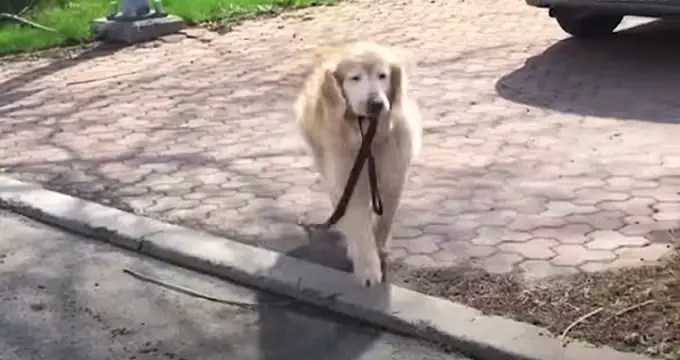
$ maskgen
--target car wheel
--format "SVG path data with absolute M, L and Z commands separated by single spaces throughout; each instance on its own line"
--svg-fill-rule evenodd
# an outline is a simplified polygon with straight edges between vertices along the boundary
M 610 14 L 600 14 L 578 9 L 555 9 L 554 15 L 559 25 L 564 31 L 577 38 L 594 38 L 610 35 L 622 21 L 623 16 Z

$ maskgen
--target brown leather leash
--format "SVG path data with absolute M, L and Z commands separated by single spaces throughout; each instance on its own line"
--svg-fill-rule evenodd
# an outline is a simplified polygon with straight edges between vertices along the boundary
M 345 214 L 351 197 L 353 193 L 365 163 L 368 162 L 368 174 L 373 212 L 380 216 L 383 212 L 383 207 L 378 188 L 377 175 L 377 171 L 374 157 L 371 151 L 371 145 L 377 132 L 378 120 L 378 115 L 372 115 L 367 117 L 359 116 L 357 118 L 358 124 L 362 138 L 361 145 L 349 174 L 347 181 L 340 199 L 332 214 L 324 223 L 318 224 L 299 224 L 305 228 L 322 229 L 329 229 L 336 224 Z M 363 119 L 368 119 L 368 127 L 364 131 L 363 124 Z

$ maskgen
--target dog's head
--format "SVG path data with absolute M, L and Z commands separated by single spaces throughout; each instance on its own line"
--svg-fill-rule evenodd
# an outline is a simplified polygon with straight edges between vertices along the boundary
M 394 55 L 386 48 L 371 43 L 354 43 L 344 48 L 335 50 L 332 61 L 326 62 L 326 72 L 323 87 L 324 96 L 338 105 L 344 105 L 346 113 L 353 116 L 377 116 L 382 113 L 388 112 L 399 104 L 405 91 L 405 75 L 401 65 L 397 61 Z

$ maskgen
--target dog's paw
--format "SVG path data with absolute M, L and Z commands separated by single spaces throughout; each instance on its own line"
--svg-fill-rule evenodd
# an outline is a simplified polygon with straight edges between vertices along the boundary
M 369 288 L 378 285 L 384 281 L 384 277 L 383 272 L 381 268 L 381 261 L 378 259 L 374 259 L 377 261 L 366 261 L 354 262 L 354 275 L 362 286 Z

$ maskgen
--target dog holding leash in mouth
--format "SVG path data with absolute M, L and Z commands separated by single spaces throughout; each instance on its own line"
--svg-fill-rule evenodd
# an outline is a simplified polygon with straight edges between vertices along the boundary
M 409 96 L 407 76 L 403 65 L 391 49 L 374 43 L 356 42 L 341 46 L 324 49 L 298 96 L 295 108 L 297 124 L 318 172 L 334 207 L 338 207 L 358 156 L 369 123 L 375 120 L 374 137 L 370 144 L 369 165 L 359 169 L 357 181 L 346 205 L 344 212 L 334 225 L 344 236 L 347 253 L 353 264 L 354 276 L 367 288 L 385 281 L 387 250 L 391 237 L 392 227 L 412 160 L 420 151 L 422 132 L 420 111 L 415 101 Z M 381 200 L 380 211 L 376 211 L 376 196 Z

